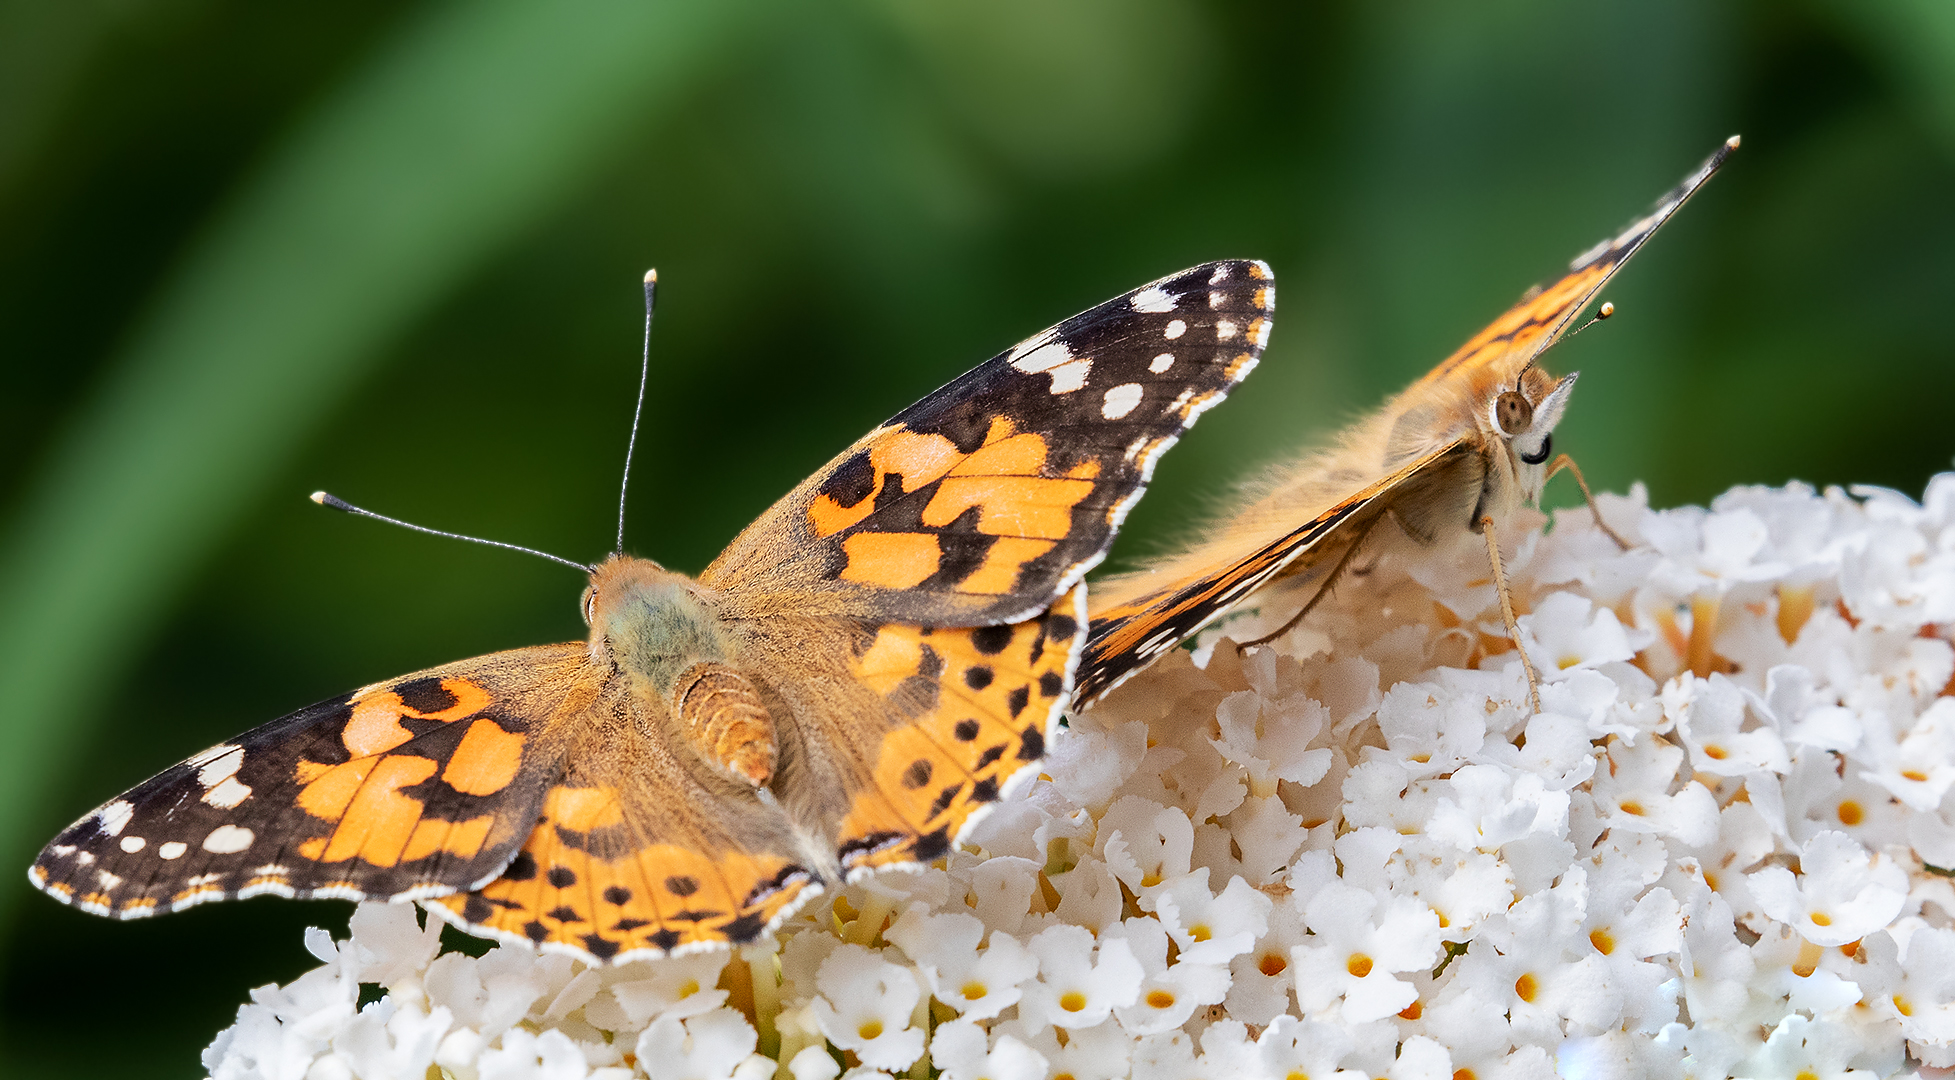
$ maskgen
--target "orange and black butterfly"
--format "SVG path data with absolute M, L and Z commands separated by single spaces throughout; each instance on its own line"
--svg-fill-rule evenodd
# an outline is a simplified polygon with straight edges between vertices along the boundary
M 1100 561 L 1163 451 L 1255 367 L 1270 330 L 1274 282 L 1263 263 L 1227 260 L 1175 274 L 1067 320 L 972 370 L 863 437 L 764 513 L 696 579 L 620 553 L 591 568 L 583 605 L 589 640 L 500 652 L 381 682 L 292 714 L 168 769 L 76 822 L 45 848 L 29 872 L 37 887 L 88 912 L 126 919 L 249 895 L 415 900 L 470 932 L 603 961 L 752 941 L 820 890 L 879 868 L 936 860 L 1039 759 L 1070 692 L 1085 631 L 1084 574 Z
M 1093 585 L 1090 635 L 1076 690 L 1076 704 L 1087 706 L 1270 583 L 1287 577 L 1318 586 L 1309 603 L 1276 633 L 1290 629 L 1323 594 L 1380 521 L 1390 518 L 1412 541 L 1425 544 L 1466 529 L 1486 533 L 1493 574 L 1510 634 L 1516 630 L 1497 550 L 1485 525 L 1536 499 L 1552 473 L 1574 465 L 1564 455 L 1550 463 L 1553 430 L 1565 410 L 1577 375 L 1554 378 L 1537 366 L 1541 353 L 1559 340 L 1614 273 L 1720 168 L 1740 142 L 1735 136 L 1636 223 L 1576 258 L 1561 279 L 1535 289 L 1416 383 L 1319 450 L 1272 472 L 1242 508 L 1220 520 L 1201 542 L 1139 571 L 1098 581 Z M 1523 652 L 1531 690 L 1539 682 Z

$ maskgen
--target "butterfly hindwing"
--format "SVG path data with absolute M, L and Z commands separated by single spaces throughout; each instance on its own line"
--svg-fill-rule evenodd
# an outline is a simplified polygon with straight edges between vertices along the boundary
M 641 780 L 598 781 L 573 777 L 552 786 L 545 795 L 535 829 L 503 874 L 478 890 L 431 900 L 429 909 L 475 933 L 561 950 L 603 961 L 750 942 L 821 890 L 813 874 L 795 860 L 784 823 L 773 830 L 780 844 L 747 846 L 723 836 L 704 836 L 671 813 L 686 803 L 645 800 Z M 727 808 L 729 815 L 779 818 L 748 803 Z M 694 802 L 691 817 L 702 811 Z
M 77 822 L 44 848 L 29 874 L 45 892 L 95 913 L 130 918 L 222 899 L 262 894 L 371 898 L 432 895 L 464 889 L 498 874 L 527 835 L 551 765 L 535 736 L 561 702 L 581 659 L 581 644 L 515 650 L 405 676 L 296 712 L 166 770 Z
M 988 627 L 933 629 L 890 624 L 877 629 L 873 643 L 851 662 L 853 675 L 893 704 L 904 719 L 886 730 L 876 744 L 871 787 L 856 796 L 836 838 L 843 868 L 849 871 L 934 860 L 946 850 L 1044 756 L 1048 741 L 1065 704 L 1085 626 L 1085 585 L 1075 585 L 1051 610 L 1027 621 Z
M 1152 283 L 1067 320 L 982 364 L 898 415 L 848 449 L 755 521 L 700 578 L 729 595 L 729 616 L 762 616 L 786 604 L 924 627 L 1018 622 L 1043 610 L 1102 558 L 1127 510 L 1140 495 L 1159 455 L 1256 365 L 1268 337 L 1274 300 L 1272 275 L 1259 261 L 1209 263 Z

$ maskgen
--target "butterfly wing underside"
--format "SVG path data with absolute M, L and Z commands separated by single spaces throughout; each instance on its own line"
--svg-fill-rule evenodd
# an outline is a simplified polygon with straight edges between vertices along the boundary
M 1720 169 L 1739 142 L 1734 136 L 1690 175 L 1663 196 L 1648 213 L 1611 238 L 1576 257 L 1561 278 L 1533 290 L 1420 379 L 1420 385 L 1432 384 L 1467 370 L 1497 366 L 1509 377 L 1560 339 L 1616 272 Z
M 1436 450 L 1354 494 L 1290 532 L 1215 571 L 1095 613 L 1080 664 L 1075 697 L 1078 708 L 1088 706 L 1223 615 L 1277 577 L 1307 574 L 1342 551 L 1338 538 L 1377 516 L 1400 487 L 1461 450 L 1455 443 Z
M 1215 621 L 1273 579 L 1309 571 L 1318 562 L 1342 551 L 1339 538 L 1378 512 L 1404 487 L 1419 483 L 1460 451 L 1457 441 L 1424 449 L 1415 459 L 1374 480 L 1287 533 L 1223 557 L 1207 569 L 1095 612 L 1078 679 L 1077 702 L 1087 705 Z M 1403 401 L 1442 381 L 1461 378 L 1490 384 L 1508 382 L 1559 338 L 1628 259 L 1719 169 L 1738 144 L 1735 136 L 1660 200 L 1648 214 L 1576 258 L 1560 279 L 1535 289 L 1436 366 L 1398 400 Z

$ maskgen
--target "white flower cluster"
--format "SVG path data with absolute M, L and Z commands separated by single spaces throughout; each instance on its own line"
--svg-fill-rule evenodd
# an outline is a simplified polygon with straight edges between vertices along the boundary
M 1735 489 L 1706 509 L 1649 512 L 1642 496 L 1603 499 L 1604 515 L 1639 545 L 1623 553 L 1577 510 L 1545 534 L 1536 515 L 1504 535 L 1527 650 L 1543 676 L 1542 713 L 1530 716 L 1525 678 L 1500 621 L 1481 543 L 1363 561 L 1295 633 L 1242 657 L 1222 634 L 1248 639 L 1291 614 L 1301 597 L 1278 595 L 1073 719 L 1027 798 L 1003 805 L 941 866 L 859 884 L 808 905 L 766 946 L 602 969 L 514 947 L 438 956 L 438 932 L 404 907 L 362 906 L 344 944 L 313 930 L 307 945 L 326 964 L 288 986 L 261 988 L 204 1057 L 217 1080 L 405 1077 L 712 1080 L 1012 1080 L 1624 1077 L 1871 1077 L 1955 1066 L 1955 881 L 1955 826 L 1940 807 L 1955 777 L 1955 473 L 1934 480 L 1922 505 L 1879 490 Z M 362 982 L 386 994 L 359 1008 Z

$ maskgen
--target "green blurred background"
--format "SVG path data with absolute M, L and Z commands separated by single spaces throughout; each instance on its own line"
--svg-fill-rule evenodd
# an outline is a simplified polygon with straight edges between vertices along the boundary
M 1557 351 L 1551 366 L 1585 373 L 1561 441 L 1603 487 L 1646 479 L 1658 504 L 1703 500 L 1735 482 L 1875 482 L 1912 492 L 1950 462 L 1955 381 L 1955 9 L 1934 0 L 1269 3 L 1162 0 L 760 0 L 275 4 L 223 0 L 0 2 L 0 1053 L 5 1075 L 196 1076 L 196 1055 L 255 986 L 304 971 L 303 926 L 343 928 L 347 905 L 259 900 L 122 925 L 68 910 L 31 891 L 22 873 L 35 848 L 69 820 L 191 751 L 345 688 L 464 655 L 579 635 L 576 576 L 542 561 L 428 539 L 317 510 L 303 496 L 320 487 L 402 517 L 591 559 L 607 551 L 639 349 L 639 276 L 656 265 L 662 287 L 629 548 L 693 571 L 769 502 L 859 433 L 969 366 L 1073 311 L 1210 257 L 1261 256 L 1281 281 L 1277 328 L 1263 369 L 1168 459 L 1120 550 L 1160 540 L 1232 477 L 1400 387 L 1571 256 L 1625 223 L 1735 131 L 1746 148 L 1608 291 L 1619 317 Z

